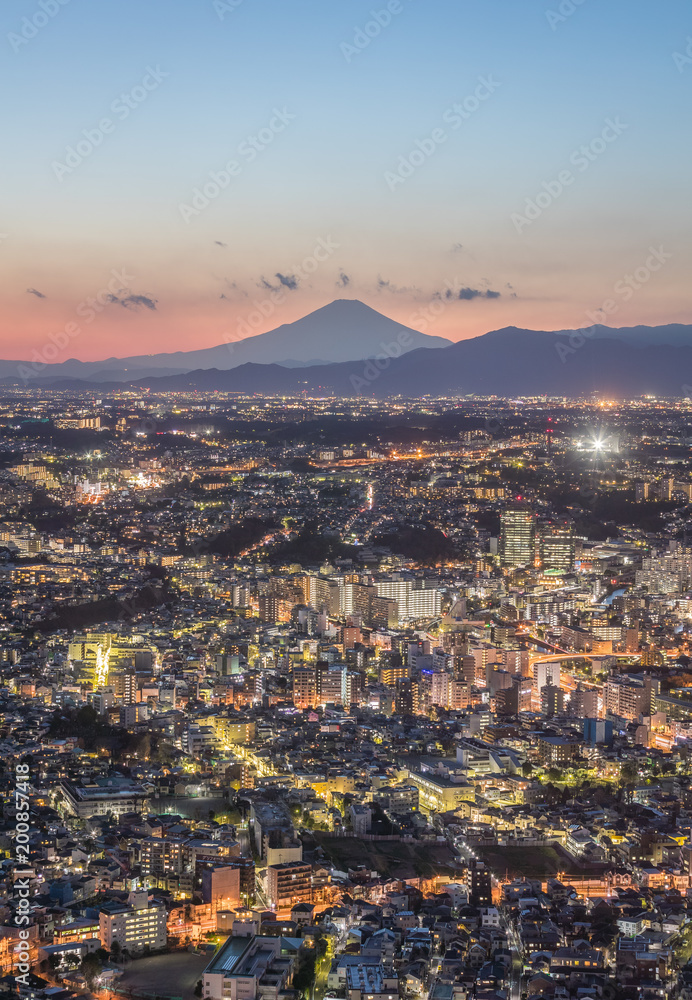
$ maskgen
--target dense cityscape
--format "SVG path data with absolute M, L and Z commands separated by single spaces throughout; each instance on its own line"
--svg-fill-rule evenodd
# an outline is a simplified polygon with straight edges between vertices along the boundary
M 227 393 L 82 392 L 26 386 L 0 395 L 0 732 L 3 801 L 1 969 L 4 994 L 43 997 L 207 997 L 213 1000 L 526 1000 L 533 997 L 633 1000 L 692 996 L 692 549 L 687 536 L 692 515 L 692 404 L 689 399 L 395 398 L 258 397 Z
M 692 46 L 690 0 L 329 0 L 3 0 L 0 6 L 4 207 L 0 213 L 0 1000 L 692 1000 L 692 219 L 690 101 Z

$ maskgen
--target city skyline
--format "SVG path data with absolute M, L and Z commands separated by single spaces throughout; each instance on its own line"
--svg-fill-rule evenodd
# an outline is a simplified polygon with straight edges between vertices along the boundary
M 692 1000 L 692 316 L 690 308 L 689 90 L 692 74 L 689 1 L 588 0 L 381 0 L 347 4 L 310 0 L 5 0 L 0 15 L 7 204 L 0 226 L 0 1000 Z

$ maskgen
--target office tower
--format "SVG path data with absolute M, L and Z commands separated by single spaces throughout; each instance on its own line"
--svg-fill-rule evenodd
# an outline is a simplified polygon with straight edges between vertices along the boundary
M 532 565 L 535 555 L 535 521 L 533 515 L 528 509 L 521 507 L 507 509 L 501 516 L 500 555 L 502 565 L 511 568 Z
M 542 568 L 546 570 L 558 570 L 566 572 L 573 572 L 575 557 L 575 540 L 573 528 L 566 526 L 545 525 L 541 527 L 539 538 L 539 551 Z

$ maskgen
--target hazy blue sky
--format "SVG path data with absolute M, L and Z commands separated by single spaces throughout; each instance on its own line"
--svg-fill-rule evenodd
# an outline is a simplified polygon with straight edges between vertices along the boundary
M 2 0 L 0 23 L 4 139 L 1 163 L 2 357 L 25 357 L 52 332 L 88 314 L 87 299 L 101 295 L 96 317 L 59 357 L 90 358 L 212 345 L 248 329 L 261 333 L 340 296 L 356 297 L 407 324 L 457 340 L 508 324 L 548 329 L 584 325 L 587 313 L 612 298 L 611 325 L 689 321 L 692 9 L 688 1 L 566 0 L 393 0 L 393 4 L 318 0 Z M 628 296 L 613 289 L 639 269 Z M 663 252 L 659 268 L 647 267 L 652 247 Z

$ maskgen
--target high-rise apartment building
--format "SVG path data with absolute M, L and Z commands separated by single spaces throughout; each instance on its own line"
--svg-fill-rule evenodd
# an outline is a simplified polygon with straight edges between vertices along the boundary
M 541 712 L 549 718 L 561 714 L 564 710 L 564 693 L 561 688 L 553 684 L 547 684 L 541 688 L 540 694 L 541 700 Z
M 305 902 L 310 903 L 312 899 L 312 867 L 309 863 L 288 861 L 283 863 L 267 866 L 267 896 L 271 906 L 277 909 L 290 908 L 298 902 Z
M 165 948 L 167 941 L 167 911 L 163 905 L 150 905 L 146 891 L 130 892 L 128 902 L 108 901 L 101 906 L 99 916 L 99 934 L 102 946 L 111 952 L 114 944 L 118 944 L 121 950 L 126 950 L 131 953 L 141 951 L 147 947 L 153 950 Z
M 467 885 L 469 902 L 472 906 L 481 907 L 488 907 L 492 905 L 492 886 L 491 873 L 486 867 L 484 863 L 477 860 L 471 860 L 467 872 Z
M 424 586 L 425 581 L 417 580 L 400 580 L 392 579 L 376 581 L 375 586 L 379 598 L 384 598 L 397 603 L 399 621 L 435 617 L 441 614 L 442 604 L 441 592 L 435 588 Z

